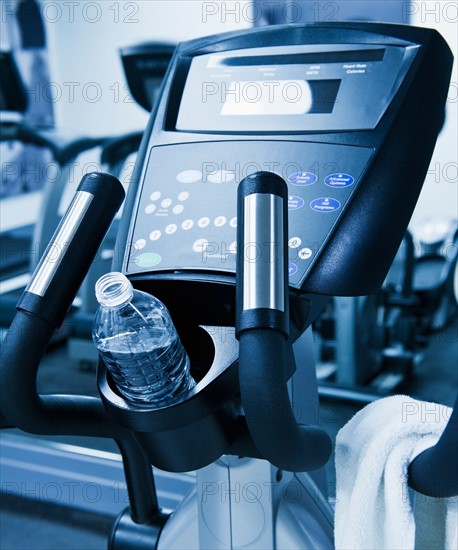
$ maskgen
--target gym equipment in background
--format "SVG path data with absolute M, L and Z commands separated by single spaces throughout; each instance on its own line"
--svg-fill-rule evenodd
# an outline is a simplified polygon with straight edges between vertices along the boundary
M 354 401 L 368 402 L 394 391 L 415 374 L 415 368 L 422 360 L 424 350 L 433 331 L 442 330 L 456 315 L 458 309 L 453 290 L 453 277 L 458 255 L 458 234 L 456 222 L 440 220 L 431 220 L 422 225 L 417 233 L 415 243 L 411 232 L 407 231 L 380 293 L 359 297 L 336 297 L 314 324 L 321 395 Z
M 414 312 L 417 319 L 419 333 L 427 337 L 430 332 L 440 330 L 446 327 L 448 323 L 458 312 L 458 305 L 453 288 L 453 276 L 458 257 L 458 222 L 454 220 L 433 219 L 426 220 L 419 227 L 415 235 L 418 240 L 419 252 L 415 260 L 413 276 L 413 288 L 418 299 L 418 303 Z
M 81 153 L 101 145 L 104 141 L 105 137 L 81 137 L 69 136 L 55 130 L 35 128 L 24 122 L 22 116 L 27 108 L 27 94 L 12 51 L 0 51 L 0 91 L 2 114 L 0 122 L 0 142 L 18 142 L 24 144 L 32 144 L 50 151 L 56 174 L 46 180 L 40 201 L 39 217 L 35 224 L 11 228 L 1 234 L 0 239 L 2 263 L 0 274 L 2 285 L 0 316 L 0 326 L 8 327 L 14 317 L 16 304 L 31 274 L 60 220 L 59 206 L 67 183 L 72 172 L 75 160 Z M 5 176 L 9 168 L 4 164 Z M 14 200 L 6 197 L 5 201 Z
M 168 548 L 276 548 L 333 547 L 330 510 L 323 492 L 323 466 L 331 450 L 327 436 L 317 425 L 317 392 L 309 328 L 328 300 L 328 296 L 369 294 L 379 291 L 402 239 L 423 182 L 443 116 L 452 63 L 451 53 L 437 31 L 364 22 L 266 28 L 214 36 L 183 43 L 176 50 L 161 96 L 143 140 L 118 233 L 118 243 L 126 253 L 113 267 L 124 272 L 136 288 L 155 294 L 167 305 L 190 359 L 197 385 L 172 406 L 141 408 L 124 400 L 117 392 L 101 361 L 97 372 L 101 400 L 70 396 L 37 396 L 36 371 L 45 346 L 73 298 L 116 208 L 117 184 L 108 176 L 94 175 L 94 197 L 99 196 L 98 184 L 109 183 L 110 191 L 98 200 L 83 196 L 66 219 L 75 238 L 55 269 L 44 261 L 21 300 L 17 316 L 2 348 L 0 401 L 5 424 L 34 432 L 97 435 L 115 438 L 122 451 L 131 506 L 117 520 L 108 546 L 113 549 Z M 458 476 L 452 465 L 458 415 L 457 406 L 439 443 L 412 463 L 410 484 L 431 496 L 458 495 Z M 172 472 L 198 469 L 196 488 L 170 517 L 158 508 L 150 464 Z M 29 346 L 19 346 L 17 334 L 27 335 Z M 93 231 L 95 210 L 104 221 Z M 231 490 L 249 488 L 242 499 Z M 288 498 L 287 487 L 293 488 L 298 500 Z M 85 248 L 78 244 L 80 231 L 84 232 Z M 21 415 L 24 405 L 35 414 Z M 294 90 L 296 102 L 286 100 Z

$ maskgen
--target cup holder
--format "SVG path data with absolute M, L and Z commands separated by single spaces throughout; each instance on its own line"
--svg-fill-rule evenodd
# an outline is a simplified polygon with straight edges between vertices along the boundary
M 239 391 L 238 378 L 238 346 L 234 332 L 225 327 L 204 327 L 196 326 L 183 331 L 177 330 L 191 361 L 191 374 L 197 382 L 196 386 L 181 396 L 179 400 L 157 407 L 147 407 L 127 402 L 116 390 L 102 359 L 99 360 L 98 375 L 98 385 L 100 394 L 106 410 L 115 421 L 131 430 L 135 438 L 152 464 L 161 469 L 174 472 L 194 470 L 207 465 L 228 452 L 237 434 L 237 425 L 239 409 L 238 400 Z
M 207 375 L 214 362 L 215 356 L 215 344 L 210 334 L 205 329 L 200 326 L 195 326 L 185 331 L 179 331 L 180 338 L 190 360 L 191 368 L 191 374 L 197 384 Z

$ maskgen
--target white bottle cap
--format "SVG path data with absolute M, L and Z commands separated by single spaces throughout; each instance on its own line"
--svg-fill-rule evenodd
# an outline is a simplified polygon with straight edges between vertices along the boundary
M 118 272 L 110 272 L 99 278 L 95 286 L 95 292 L 98 302 L 102 305 L 109 308 L 118 306 L 128 302 L 132 299 L 133 293 L 133 286 L 126 276 Z

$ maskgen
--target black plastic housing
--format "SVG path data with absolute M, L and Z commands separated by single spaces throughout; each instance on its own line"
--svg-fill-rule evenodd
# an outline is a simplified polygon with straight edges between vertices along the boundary
M 290 287 L 291 292 L 333 295 L 366 295 L 379 290 L 403 237 L 423 183 L 438 134 L 444 120 L 444 109 L 453 59 L 447 44 L 436 31 L 398 25 L 348 22 L 329 22 L 309 25 L 276 26 L 206 37 L 178 45 L 165 80 L 161 101 L 154 109 L 140 149 L 137 165 L 127 199 L 126 212 L 136 212 L 135 216 L 125 215 L 121 223 L 119 235 L 120 248 L 132 240 L 133 224 L 137 216 L 139 194 L 144 184 L 148 157 L 153 147 L 178 144 L 227 142 L 227 148 L 243 139 L 245 146 L 259 147 L 261 142 L 282 141 L 291 143 L 302 142 L 359 146 L 373 149 L 374 153 L 364 175 L 364 184 L 360 185 L 330 236 L 300 288 Z M 374 129 L 357 131 L 295 132 L 246 132 L 239 134 L 232 132 L 188 132 L 175 130 L 180 101 L 191 62 L 197 56 L 213 52 L 217 53 L 236 49 L 299 44 L 362 44 L 404 46 L 420 46 L 410 68 L 391 103 Z M 202 290 L 207 293 L 208 283 L 220 286 L 236 282 L 227 273 L 186 271 L 177 263 L 175 272 L 157 270 L 130 275 L 133 279 L 170 281 L 170 293 L 174 292 L 180 281 L 195 281 L 200 301 L 205 299 L 197 283 L 204 282 Z M 127 250 L 126 255 L 115 267 L 126 271 L 128 256 Z
M 165 470 L 180 472 L 194 470 L 205 466 L 216 460 L 223 454 L 227 454 L 239 435 L 238 384 L 238 345 L 235 339 L 234 331 L 226 327 L 199 327 L 200 336 L 195 334 L 188 340 L 184 334 L 183 341 L 191 361 L 191 373 L 197 381 L 197 385 L 174 401 L 160 406 L 149 407 L 128 402 L 118 393 L 102 360 L 98 362 L 98 383 L 101 396 L 106 409 L 113 420 L 131 431 L 152 465 Z M 213 351 L 208 355 L 208 349 Z

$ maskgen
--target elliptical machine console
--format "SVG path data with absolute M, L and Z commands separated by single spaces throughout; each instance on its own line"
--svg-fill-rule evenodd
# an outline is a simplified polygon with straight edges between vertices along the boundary
M 222 286 L 234 281 L 235 265 L 236 185 L 246 176 L 261 169 L 279 174 L 288 184 L 289 234 L 289 283 L 292 294 L 362 295 L 378 291 L 400 242 L 420 190 L 443 117 L 452 57 L 444 41 L 433 31 L 399 26 L 349 23 L 277 27 L 216 36 L 188 42 L 179 47 L 169 69 L 161 99 L 151 119 L 142 145 L 136 180 L 127 200 L 135 215 L 125 217 L 119 242 L 129 243 L 122 265 L 123 271 L 136 280 L 171 279 L 201 282 Z M 203 295 L 193 292 L 201 308 Z

